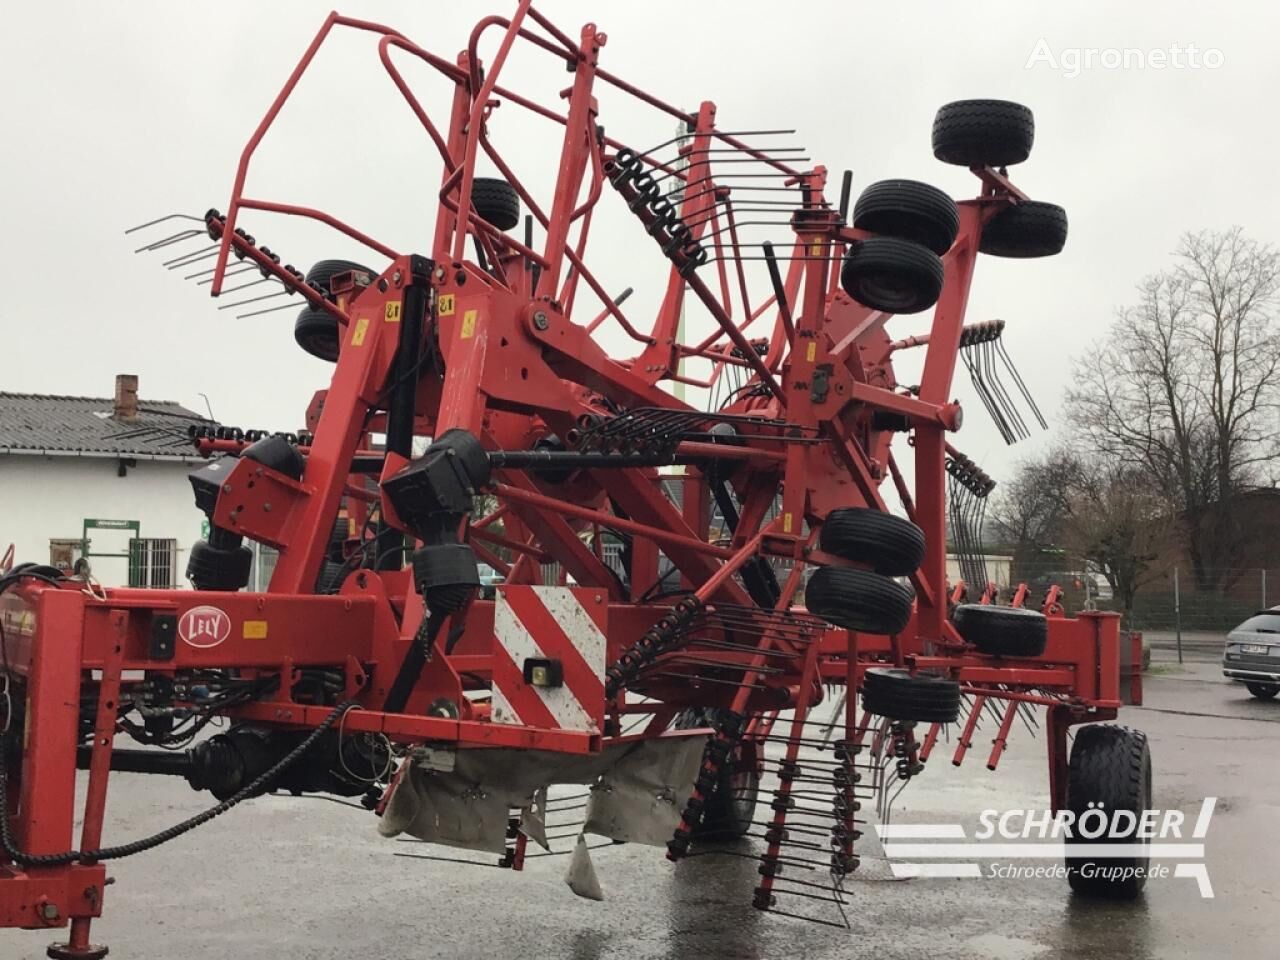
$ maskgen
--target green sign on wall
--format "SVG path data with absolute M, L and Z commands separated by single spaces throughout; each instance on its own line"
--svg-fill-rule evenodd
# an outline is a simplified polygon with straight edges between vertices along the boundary
M 140 522 L 135 520 L 123 520 L 87 518 L 83 520 L 82 539 L 82 555 L 86 557 L 112 557 L 127 558 L 131 555 L 128 550 L 118 553 L 95 553 L 90 551 L 91 539 L 88 532 L 92 529 L 115 530 L 127 530 L 132 532 L 132 540 L 140 537 Z

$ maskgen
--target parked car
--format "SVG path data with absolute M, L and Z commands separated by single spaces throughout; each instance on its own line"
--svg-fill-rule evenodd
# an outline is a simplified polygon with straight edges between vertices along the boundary
M 478 563 L 477 566 L 481 587 L 480 593 L 481 599 L 491 600 L 496 597 L 496 586 L 504 582 L 505 577 L 487 563 Z
M 1234 681 L 1243 682 L 1254 697 L 1263 700 L 1274 699 L 1280 692 L 1280 607 L 1274 607 L 1253 615 L 1228 633 L 1223 660 L 1223 674 Z

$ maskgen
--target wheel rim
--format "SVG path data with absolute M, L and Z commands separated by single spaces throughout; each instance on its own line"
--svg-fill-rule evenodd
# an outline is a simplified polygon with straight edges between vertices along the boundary
M 899 278 L 889 275 L 872 275 L 861 278 L 858 283 L 859 289 L 867 298 L 882 306 L 888 313 L 913 308 L 917 300 L 915 290 L 902 284 Z

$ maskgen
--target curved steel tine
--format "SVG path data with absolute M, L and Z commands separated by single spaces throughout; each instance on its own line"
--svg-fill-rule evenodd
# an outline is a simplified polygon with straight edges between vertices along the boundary
M 224 290 L 223 294 L 244 290 L 257 285 L 268 282 L 274 278 L 262 278 L 257 280 Z M 238 305 L 236 304 L 229 304 L 218 309 L 224 309 Z
M 278 311 L 297 307 L 299 305 L 291 302 L 259 310 L 236 315 L 237 319 L 247 318 Z
M 134 253 L 148 252 L 204 234 L 204 230 L 189 229 L 136 249 Z
M 224 274 L 224 278 L 229 278 L 251 272 L 257 272 L 258 268 L 256 265 L 244 265 L 240 269 L 234 270 L 229 270 Z M 198 276 L 206 274 L 213 274 L 217 267 L 212 267 L 184 277 L 183 279 L 193 279 Z M 213 280 L 213 276 L 209 276 L 205 279 L 198 281 L 197 285 L 211 284 Z
M 290 295 L 292 291 L 286 290 L 282 290 L 275 293 L 268 294 L 261 296 L 247 299 L 243 301 L 221 305 L 217 308 L 221 311 L 260 301 L 277 297 Z M 261 282 L 269 282 L 267 281 L 258 281 L 253 284 L 245 286 L 255 285 Z
M 177 213 L 172 213 L 127 229 L 123 232 L 127 235 L 172 219 L 185 219 L 201 223 L 205 222 L 203 218 L 187 214 Z
M 170 270 L 176 269 L 215 255 L 220 247 L 217 243 L 201 248 L 196 251 L 163 262 L 162 266 Z

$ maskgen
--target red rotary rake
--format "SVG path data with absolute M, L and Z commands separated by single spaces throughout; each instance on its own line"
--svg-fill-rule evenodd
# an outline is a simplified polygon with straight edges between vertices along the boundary
M 101 911 L 108 860 L 146 851 L 269 789 L 364 795 L 383 832 L 492 854 L 519 870 L 530 839 L 550 850 L 565 783 L 589 786 L 568 881 L 579 894 L 600 895 L 581 834 L 664 845 L 671 861 L 718 850 L 715 839 L 749 837 L 760 868 L 755 907 L 841 924 L 867 812 L 881 815 L 955 724 L 958 765 L 985 715 L 997 729 L 987 765 L 995 769 L 1016 719 L 1044 707 L 1053 808 L 1148 807 L 1151 769 L 1144 736 L 1120 727 L 1090 727 L 1066 756 L 1070 725 L 1114 718 L 1123 698 L 1121 666 L 1139 658 L 1110 612 L 1066 618 L 1050 596 L 1043 611 L 999 602 L 980 563 L 980 510 L 994 482 L 947 441 L 962 423 L 950 390 L 959 357 L 1007 441 L 1028 431 L 996 369 L 1011 371 L 998 323 L 963 323 L 978 253 L 1020 258 L 1056 254 L 1066 239 L 1065 213 L 1015 188 L 1004 169 L 1027 158 L 1034 134 L 1030 110 L 1006 101 L 960 101 L 941 108 L 932 127 L 934 155 L 975 173 L 978 195 L 959 202 L 914 180 L 875 182 L 850 207 L 850 175 L 833 206 L 826 175 L 771 131 L 721 131 L 713 103 L 678 110 L 600 66 L 606 36 L 589 23 L 575 40 L 522 0 L 513 16 L 482 19 L 456 61 L 439 57 L 382 25 L 330 15 L 244 150 L 227 212 L 143 225 L 181 227 L 141 249 L 180 254 L 164 262 L 222 294 L 263 283 L 280 289 L 239 301 L 251 314 L 301 304 L 294 331 L 302 348 L 336 363 L 300 435 L 201 426 L 192 437 L 209 459 L 190 479 L 212 531 L 189 555 L 190 591 L 106 589 L 37 564 L 16 565 L 0 578 L 5 740 L 0 755 L 0 925 L 71 930 L 50 957 L 100 957 L 88 930 Z M 250 159 L 319 48 L 337 28 L 364 33 L 441 159 L 438 213 L 427 256 L 395 250 L 322 211 L 247 195 Z M 181 774 L 220 801 L 206 813 L 137 842 L 101 846 L 110 771 Z M 610 208 L 633 220 L 612 238 L 669 260 L 657 316 L 647 332 L 591 272 L 593 217 Z M 241 221 L 261 212 L 313 218 L 369 248 L 368 264 L 325 260 L 303 274 L 247 233 Z M 563 135 L 553 191 L 531 191 L 493 140 L 502 103 L 544 119 Z M 571 73 L 556 110 L 501 85 L 504 64 L 517 44 Z M 650 148 L 603 124 L 596 94 L 606 91 L 679 134 Z M 414 58 L 445 77 L 454 90 L 448 122 L 427 113 L 398 65 Z M 1141 882 L 1100 880 L 1083 849 L 1070 864 L 1075 888 L 1129 897 Z M 249 539 L 279 551 L 267 591 L 248 593 Z M 79 850 L 72 849 L 76 768 L 89 770 Z M 897 381 L 899 351 L 924 352 L 918 386 Z M 975 596 L 946 577 L 949 528 Z M 892 340 L 887 327 L 930 309 L 928 332 Z M 636 343 L 625 360 L 600 345 L 608 330 Z M 834 714 L 814 715 L 831 687 L 844 687 Z M 476 52 L 491 30 L 499 42 L 488 64 Z M 216 717 L 232 723 L 214 737 L 197 736 Z M 905 518 L 885 508 L 887 480 Z M 116 748 L 123 732 L 147 749 Z

